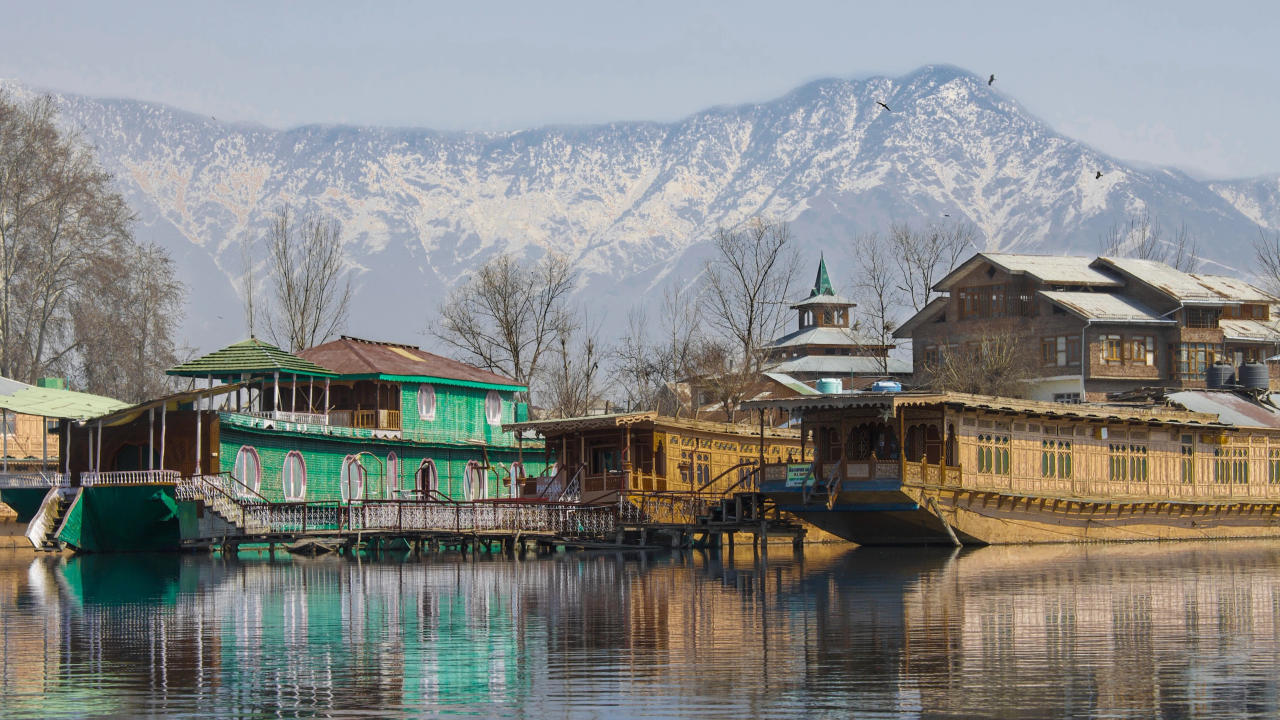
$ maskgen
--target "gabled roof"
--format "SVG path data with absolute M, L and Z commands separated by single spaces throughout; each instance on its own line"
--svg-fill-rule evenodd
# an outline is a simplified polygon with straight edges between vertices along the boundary
M 1217 415 L 1220 423 L 1240 427 L 1280 428 L 1280 411 L 1231 391 L 1190 390 L 1170 393 L 1166 396 L 1171 402 L 1189 411 Z
M 376 378 L 397 381 L 420 382 L 435 382 L 523 392 L 526 388 L 510 378 L 483 370 L 474 366 L 421 350 L 415 346 L 368 340 L 347 336 L 300 352 L 302 358 L 328 367 L 344 378 Z
M 1177 321 L 1167 316 L 1163 316 L 1132 299 L 1122 295 L 1100 292 L 1050 291 L 1040 291 L 1038 294 L 1070 313 L 1082 319 L 1101 322 L 1174 325 Z
M 810 355 L 803 357 L 784 360 L 768 367 L 770 372 L 789 374 L 807 373 L 828 375 L 834 377 L 846 377 L 851 375 L 866 376 L 881 376 L 885 374 L 881 364 L 881 358 L 862 356 Z M 893 375 L 908 374 L 912 373 L 912 362 L 898 358 L 887 357 L 888 373 Z
M 1250 303 L 1268 303 L 1277 302 L 1275 298 L 1243 280 L 1226 276 L 1188 273 L 1184 272 L 1158 261 L 1132 258 L 1098 257 L 1093 263 L 1096 267 L 1109 269 L 1124 275 L 1184 304 L 1207 304 L 1212 305 Z
M 1234 319 L 1223 319 L 1218 322 L 1224 334 L 1224 339 L 1230 341 L 1261 342 L 1267 342 L 1271 343 L 1280 342 L 1280 330 L 1275 321 L 1268 322 L 1256 320 Z
M 37 387 L 11 379 L 0 377 L 0 408 L 16 413 L 49 418 L 81 420 L 98 417 L 128 406 L 126 403 L 104 396 L 61 389 Z
M 237 379 L 244 374 L 259 375 L 276 373 L 316 377 L 333 377 L 336 373 L 313 362 L 287 352 L 273 345 L 254 338 L 250 338 L 170 369 L 165 373 L 176 376 L 233 378 Z
M 940 296 L 933 299 L 923 308 L 892 332 L 894 338 L 911 338 L 911 333 L 920 325 L 931 320 L 944 310 L 950 300 L 948 296 Z
M 1042 284 L 1095 287 L 1120 287 L 1124 284 L 1113 276 L 1091 266 L 1092 259 L 1082 256 L 1058 256 L 981 252 L 974 255 L 950 272 L 933 286 L 934 291 L 948 292 L 958 280 L 984 261 L 1013 276 L 1027 276 Z

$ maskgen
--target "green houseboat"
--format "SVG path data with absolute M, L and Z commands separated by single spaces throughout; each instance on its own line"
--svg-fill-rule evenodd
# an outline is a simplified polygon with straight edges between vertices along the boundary
M 99 417 L 64 435 L 67 465 L 62 500 L 50 509 L 41 539 L 91 551 L 177 549 L 185 538 L 210 535 L 210 523 L 234 521 L 210 511 L 206 496 L 182 492 L 194 482 L 217 487 L 228 499 L 260 504 L 320 504 L 338 506 L 400 500 L 466 502 L 512 497 L 525 475 L 543 470 L 542 443 L 529 443 L 501 426 L 526 419 L 525 405 L 514 402 L 516 394 L 527 389 L 510 379 L 406 345 L 344 337 L 294 355 L 252 338 L 171 369 L 169 375 L 194 378 L 199 389 L 162 398 Z M 84 495 L 88 487 L 102 497 L 100 503 Z

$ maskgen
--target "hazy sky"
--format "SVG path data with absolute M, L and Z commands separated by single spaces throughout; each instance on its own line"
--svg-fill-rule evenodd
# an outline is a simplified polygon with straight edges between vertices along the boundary
M 1045 10 L 1033 3 L 901 2 L 648 2 L 294 3 L 0 2 L 0 76 L 53 90 L 158 101 L 219 118 L 282 127 L 312 123 L 407 125 L 447 129 L 514 129 L 546 124 L 676 119 L 713 105 L 769 100 L 813 78 L 898 75 L 930 63 L 950 63 L 983 75 L 997 73 L 997 86 L 1062 132 L 1124 159 L 1178 166 L 1204 176 L 1231 177 L 1280 172 L 1280 3 L 1190 2 L 1060 2 Z

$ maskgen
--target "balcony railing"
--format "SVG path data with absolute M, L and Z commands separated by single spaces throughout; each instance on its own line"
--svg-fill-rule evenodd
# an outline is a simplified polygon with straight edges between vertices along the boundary
M 53 472 L 55 473 L 0 473 L 0 489 L 43 488 L 61 487 L 67 484 L 64 474 Z
M 324 425 L 330 424 L 331 418 L 324 414 L 277 410 L 273 411 L 241 411 L 240 414 L 271 420 L 275 420 L 305 424 Z
M 101 486 L 125 486 L 138 485 L 177 484 L 181 477 L 179 472 L 175 470 L 148 470 L 144 471 L 123 471 L 103 472 L 87 471 L 81 474 L 81 485 L 86 487 Z

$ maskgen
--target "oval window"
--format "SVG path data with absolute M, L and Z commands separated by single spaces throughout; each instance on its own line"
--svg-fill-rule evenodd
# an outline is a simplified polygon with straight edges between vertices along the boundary
M 480 500 L 487 497 L 486 477 L 484 469 L 475 461 L 469 461 L 466 466 L 464 478 L 464 487 L 465 499 L 469 501 Z
M 240 483 L 236 488 L 239 494 L 243 496 L 249 496 L 260 492 L 261 478 L 261 463 L 256 449 L 249 446 L 242 446 L 237 453 L 234 468 L 234 478 Z
M 363 495 L 365 476 L 365 470 L 358 457 L 349 455 L 344 461 L 340 485 L 341 497 L 344 502 L 363 499 Z
M 422 496 L 428 498 L 433 495 L 437 488 L 437 475 L 435 465 L 433 461 L 428 459 L 421 463 L 415 476 L 416 491 Z
M 487 421 L 491 425 L 500 425 L 502 417 L 502 401 L 501 397 L 497 391 L 491 390 L 487 393 L 485 405 Z
M 419 385 L 417 397 L 419 420 L 430 421 L 435 419 L 436 409 L 436 396 L 433 386 L 428 384 Z
M 393 498 L 399 496 L 400 492 L 399 464 L 399 459 L 395 452 L 390 452 L 387 457 L 385 469 L 386 477 L 386 491 L 389 498 Z
M 285 457 L 282 467 L 282 488 L 286 501 L 301 501 L 305 499 L 306 489 L 306 471 L 305 462 L 301 454 L 297 451 L 290 451 Z

